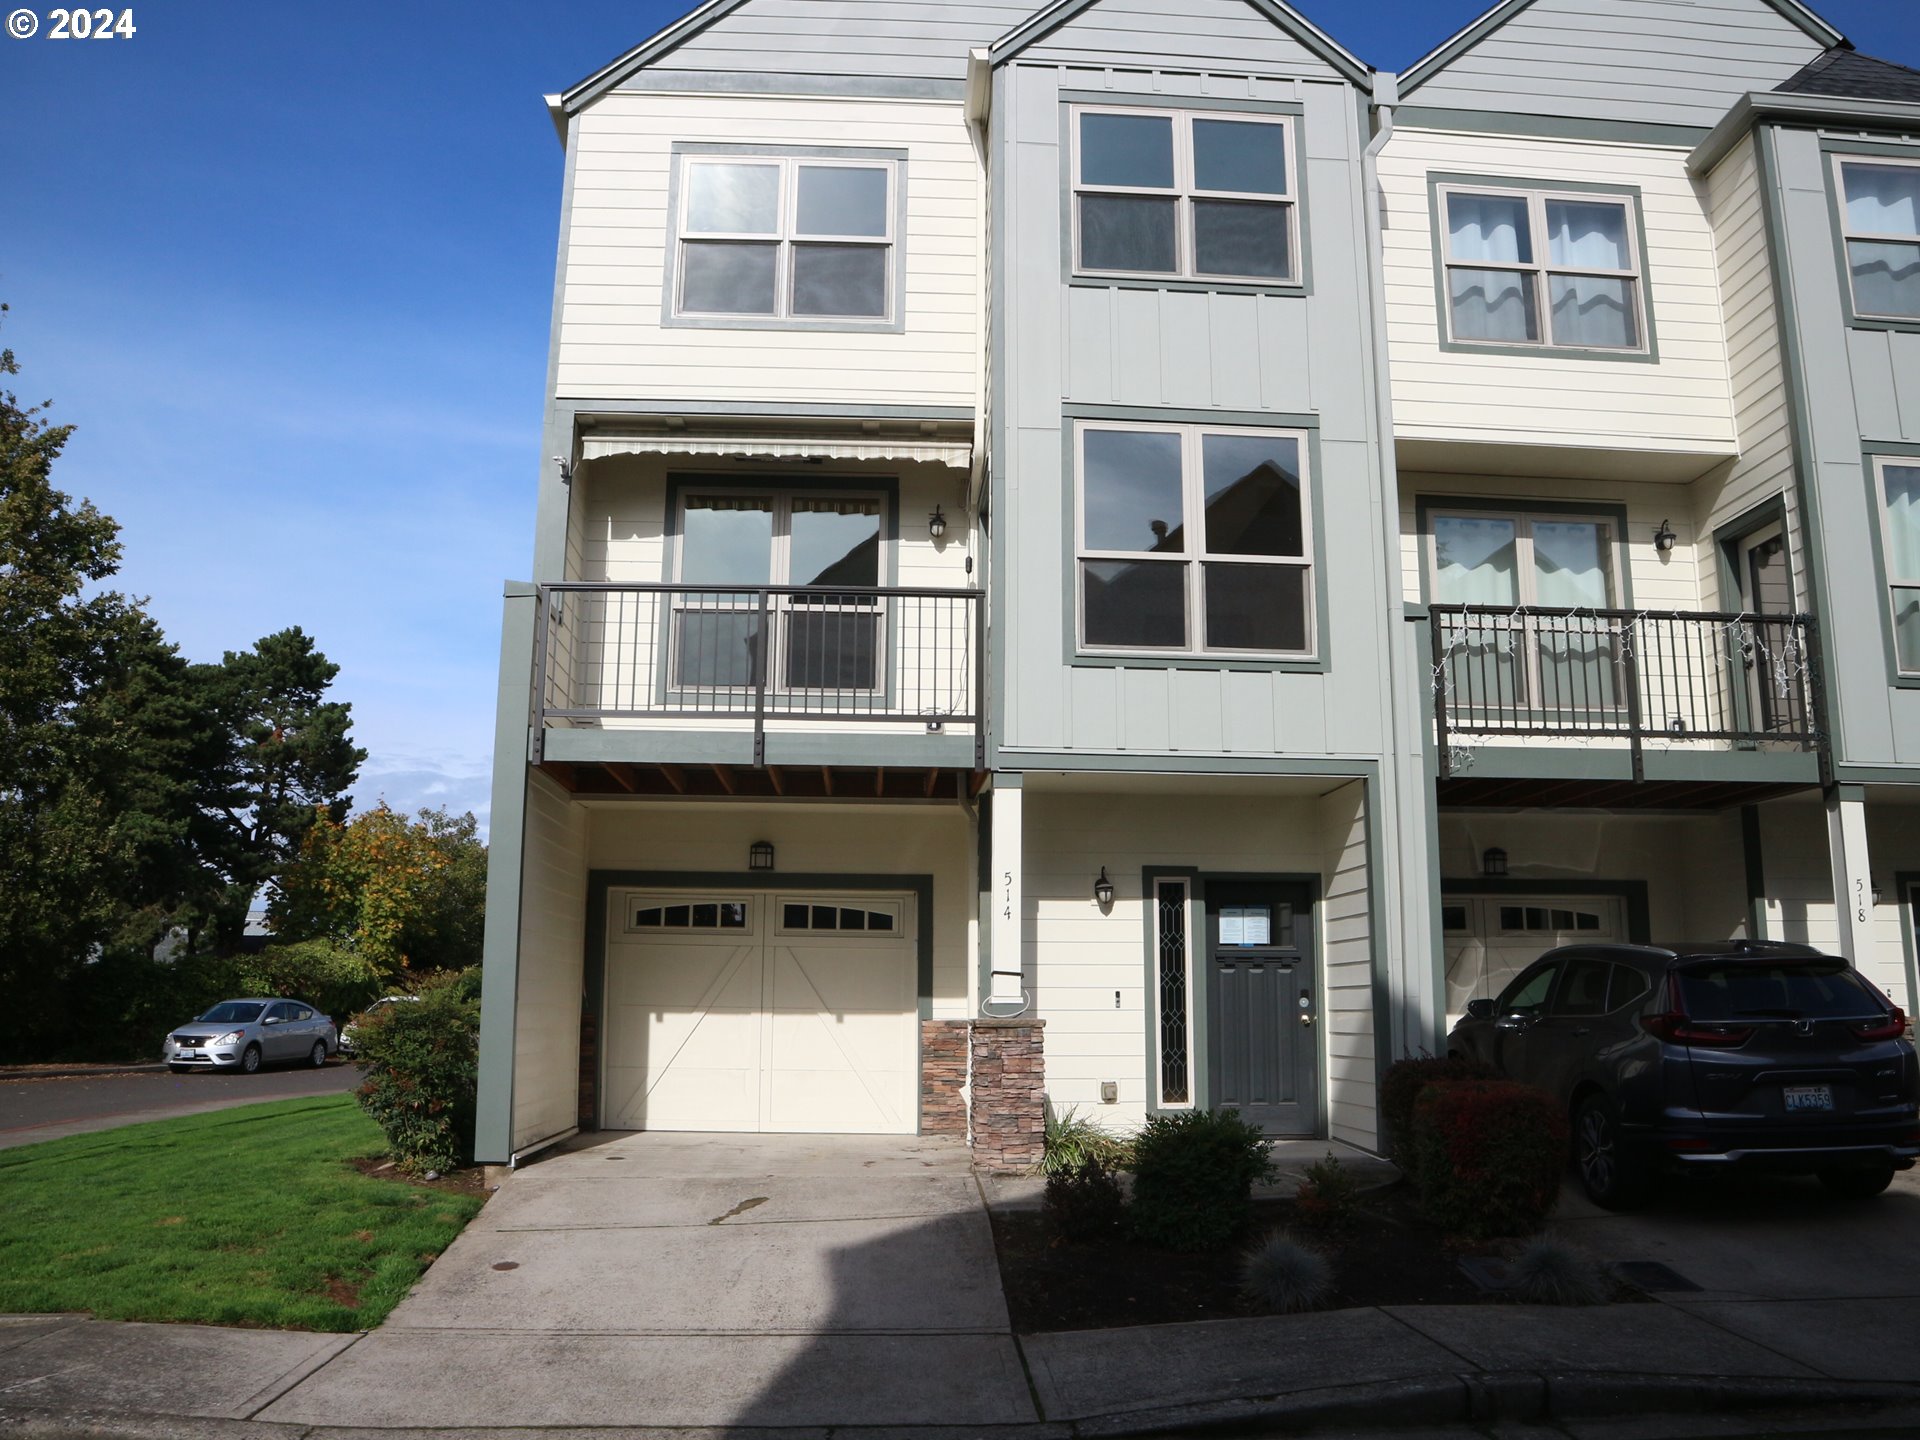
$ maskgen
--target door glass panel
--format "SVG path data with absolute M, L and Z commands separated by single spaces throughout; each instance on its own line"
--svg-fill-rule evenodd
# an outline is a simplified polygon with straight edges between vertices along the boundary
M 1541 703 L 1559 710 L 1613 706 L 1617 700 L 1610 635 L 1606 623 L 1588 615 L 1559 618 L 1541 617 L 1537 622 Z M 1605 527 L 1592 522 L 1534 520 L 1532 524 L 1535 599 L 1543 607 L 1591 610 L 1609 606 L 1609 536 Z
M 1274 944 L 1271 906 L 1244 905 L 1240 906 L 1222 906 L 1219 910 L 1219 944 L 1223 946 L 1269 946 Z
M 1297 652 L 1308 651 L 1308 573 L 1302 566 L 1207 563 L 1203 566 L 1205 645 L 1213 649 Z
M 1639 344 L 1635 283 L 1627 279 L 1563 274 L 1549 274 L 1549 284 L 1553 337 L 1556 344 L 1602 348 L 1636 348 Z
M 1527 200 L 1523 197 L 1454 193 L 1447 197 L 1449 256 L 1455 260 L 1526 264 L 1533 261 Z
M 1180 441 L 1178 434 L 1090 429 L 1084 432 L 1083 525 L 1086 549 L 1120 552 L 1177 553 L 1184 551 Z
M 693 232 L 732 234 L 777 234 L 781 167 L 768 164 L 690 163 L 687 168 L 688 197 L 687 226 Z
M 719 921 L 719 906 L 714 903 L 695 904 L 692 908 L 691 923 L 694 928 L 717 928 Z
M 856 236 L 885 237 L 887 230 L 888 170 L 877 167 L 802 165 L 798 167 L 795 233 L 805 236 Z
M 1434 597 L 1439 604 L 1513 607 L 1519 603 L 1518 522 L 1504 518 L 1436 515 L 1433 520 L 1435 552 Z M 1510 707 L 1520 696 L 1520 672 L 1512 622 L 1502 616 L 1470 616 L 1447 620 L 1446 647 L 1449 704 L 1470 707 Z
M 1083 185 L 1170 189 L 1174 185 L 1173 124 L 1171 117 L 1085 113 L 1080 116 L 1080 181 Z
M 833 585 L 872 587 L 879 585 L 880 535 L 880 504 L 876 498 L 831 499 L 797 496 L 791 501 L 789 583 L 796 586 Z
M 789 903 L 782 906 L 783 913 L 782 924 L 784 928 L 791 930 L 803 930 L 808 928 L 809 916 L 809 906 L 802 904 L 793 904 Z
M 1202 437 L 1205 498 L 1205 549 L 1214 555 L 1301 556 L 1305 555 L 1298 441 L 1290 439 L 1209 434 Z
M 719 926 L 724 929 L 745 929 L 747 924 L 747 906 L 745 902 L 724 902 L 719 905 Z
M 811 909 L 810 930 L 838 930 L 838 907 L 815 905 Z
M 1195 188 L 1205 190 L 1282 195 L 1288 192 L 1284 128 L 1278 124 L 1196 118 L 1192 125 Z
M 1537 971 L 1522 977 L 1501 999 L 1496 1008 L 1500 1014 L 1538 1014 L 1543 1010 L 1558 965 L 1550 964 Z
M 1569 963 L 1554 1008 L 1556 1016 L 1589 1017 L 1601 1015 L 1606 1012 L 1610 965 L 1603 961 L 1576 959 Z
M 1082 561 L 1085 640 L 1088 645 L 1124 647 L 1180 647 L 1186 643 L 1185 603 L 1186 581 L 1184 565 L 1164 562 Z
M 1195 274 L 1283 280 L 1291 275 L 1289 222 L 1287 205 L 1233 200 L 1196 199 L 1192 202 Z
M 1177 247 L 1175 225 L 1177 202 L 1171 198 L 1126 195 L 1086 194 L 1079 196 L 1081 264 L 1085 269 L 1148 273 L 1174 273 L 1177 268 Z
M 1535 289 L 1530 272 L 1491 270 L 1449 267 L 1448 276 L 1453 335 L 1456 339 L 1520 343 L 1537 341 L 1540 336 Z
M 723 495 L 687 497 L 680 546 L 681 580 L 692 585 L 763 585 L 770 582 L 773 527 L 773 501 L 767 496 Z
M 1631 268 L 1625 207 L 1614 203 L 1547 200 L 1545 206 L 1549 245 L 1549 262 L 1552 266 L 1586 270 L 1626 270 Z

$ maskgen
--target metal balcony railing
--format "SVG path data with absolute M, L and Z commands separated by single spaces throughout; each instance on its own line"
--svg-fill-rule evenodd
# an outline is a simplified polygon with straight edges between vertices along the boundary
M 536 628 L 536 728 L 661 720 L 752 721 L 755 763 L 762 764 L 767 722 L 811 721 L 830 727 L 892 723 L 920 725 L 931 731 L 970 725 L 975 735 L 976 768 L 984 763 L 983 676 L 985 609 L 980 591 L 848 586 L 818 587 L 746 586 L 723 588 L 658 583 L 566 582 L 541 585 Z
M 1454 737 L 1625 740 L 1631 751 L 1634 780 L 1642 780 L 1645 742 L 1656 741 L 1664 748 L 1790 748 L 1824 752 L 1819 719 L 1819 634 L 1811 616 L 1458 605 L 1433 605 L 1428 613 L 1440 776 L 1449 776 Z

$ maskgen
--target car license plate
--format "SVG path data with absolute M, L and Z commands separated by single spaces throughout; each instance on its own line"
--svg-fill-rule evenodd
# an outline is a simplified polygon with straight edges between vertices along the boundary
M 1834 1108 L 1831 1087 L 1825 1084 L 1817 1085 L 1789 1086 L 1783 1087 L 1786 1112 L 1815 1111 L 1830 1111 Z

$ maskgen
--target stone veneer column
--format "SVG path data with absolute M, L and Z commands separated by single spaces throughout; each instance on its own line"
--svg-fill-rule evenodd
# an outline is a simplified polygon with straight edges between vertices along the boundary
M 1044 1019 L 980 1019 L 972 1022 L 971 1114 L 975 1163 L 986 1170 L 1003 1173 L 1025 1171 L 1038 1164 L 1044 1154 Z
M 962 1020 L 922 1020 L 921 1029 L 920 1130 L 923 1135 L 940 1135 L 967 1138 L 968 1122 L 965 1088 L 968 1076 L 969 1022 Z

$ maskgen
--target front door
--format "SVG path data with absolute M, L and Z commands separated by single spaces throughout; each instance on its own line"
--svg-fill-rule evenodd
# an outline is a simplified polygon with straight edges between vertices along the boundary
M 1234 1108 L 1266 1134 L 1313 1135 L 1319 1129 L 1319 1017 L 1311 890 L 1301 883 L 1209 882 L 1206 886 L 1207 938 L 1210 958 L 1208 1052 L 1211 1104 L 1216 1108 Z
M 1740 645 L 1752 728 L 1764 732 L 1804 729 L 1797 682 L 1798 657 L 1793 651 L 1791 627 L 1785 624 L 1747 621 Z M 1784 528 L 1775 523 L 1737 541 L 1741 611 L 1754 615 L 1779 617 L 1793 614 L 1794 594 Z

